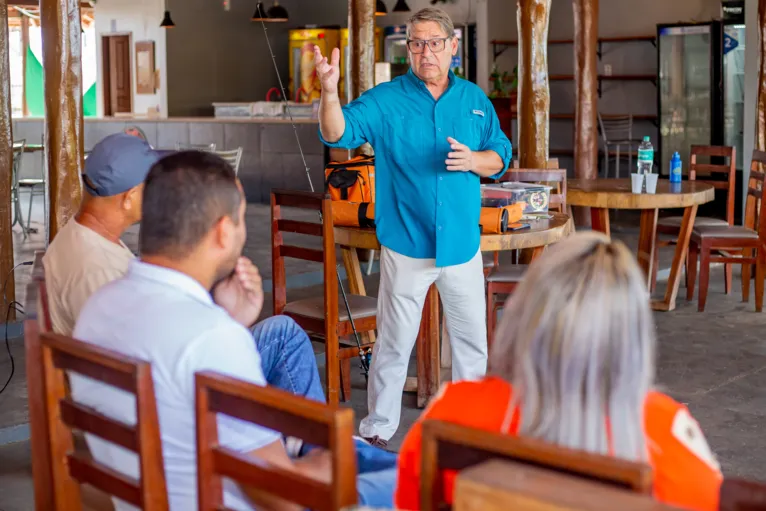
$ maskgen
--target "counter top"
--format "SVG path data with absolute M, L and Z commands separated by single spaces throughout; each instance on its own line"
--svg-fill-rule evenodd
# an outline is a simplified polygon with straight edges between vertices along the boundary
M 219 118 L 213 117 L 182 117 L 160 118 L 138 117 L 86 117 L 84 122 L 107 122 L 144 123 L 148 122 L 167 123 L 224 123 L 228 124 L 235 123 L 287 124 L 290 124 L 290 120 L 286 118 L 250 117 L 247 118 L 243 117 Z M 294 118 L 294 124 L 318 124 L 318 119 L 308 118 Z M 26 117 L 22 118 L 13 118 L 14 122 L 39 122 L 45 119 L 41 117 Z

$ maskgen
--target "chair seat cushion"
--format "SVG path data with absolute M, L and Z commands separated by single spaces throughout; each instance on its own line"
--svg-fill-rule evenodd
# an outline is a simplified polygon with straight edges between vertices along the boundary
M 715 238 L 738 239 L 758 239 L 758 233 L 752 229 L 740 226 L 719 225 L 697 226 L 695 225 L 693 232 L 693 236 L 699 238 Z
M 510 265 L 504 265 L 490 272 L 487 278 L 487 282 L 520 282 L 523 278 L 528 268 L 528 265 L 522 264 L 514 264 Z
M 721 219 L 708 217 L 696 217 L 694 224 L 695 226 L 722 225 L 729 225 L 726 221 Z M 673 227 L 680 228 L 683 218 L 682 216 L 672 216 L 658 219 L 658 226 Z
M 283 311 L 284 314 L 301 316 L 314 319 L 324 319 L 324 297 L 315 297 L 287 303 Z M 347 296 L 353 319 L 360 319 L 375 316 L 377 312 L 377 300 L 375 297 L 347 294 Z M 341 296 L 339 296 L 338 305 L 339 321 L 344 322 L 349 320 L 348 312 Z

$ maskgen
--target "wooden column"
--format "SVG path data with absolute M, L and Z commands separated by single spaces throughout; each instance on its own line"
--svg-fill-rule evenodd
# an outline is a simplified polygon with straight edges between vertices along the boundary
M 12 118 L 9 47 L 8 8 L 8 0 L 0 0 L 0 280 L 0 285 L 5 284 L 5 298 L 9 303 L 15 299 L 15 283 L 12 269 L 14 265 L 12 226 L 11 178 L 13 163 L 13 151 Z M 14 311 L 11 307 L 9 321 L 15 319 Z M 5 322 L 7 311 L 3 309 L 3 317 L 0 321 Z
M 40 0 L 43 49 L 44 86 L 46 111 L 45 132 L 46 159 L 48 170 L 50 199 L 49 218 L 49 239 L 53 239 L 57 233 L 76 212 L 81 200 L 80 174 L 84 155 L 81 68 L 81 26 L 79 0 Z
M 517 19 L 519 37 L 518 80 L 518 112 L 519 144 L 518 151 L 521 168 L 538 168 L 543 169 L 547 167 L 549 140 L 549 123 L 550 101 L 547 59 L 547 49 L 548 29 L 551 0 L 517 0 L 518 12 Z
M 755 138 L 755 147 L 757 150 L 766 151 L 766 0 L 759 0 L 758 9 L 758 29 L 760 36 L 760 46 L 757 103 Z
M 357 98 L 366 91 L 374 87 L 375 43 L 375 0 L 349 0 L 349 62 L 350 86 L 346 96 L 349 102 Z M 358 153 L 363 152 L 367 154 L 374 154 L 368 143 L 357 150 Z
M 574 26 L 575 95 L 575 124 L 574 171 L 577 179 L 596 179 L 598 174 L 598 145 L 597 114 L 598 110 L 597 73 L 598 20 L 599 0 L 573 0 Z M 577 224 L 588 225 L 590 220 L 587 208 L 577 208 Z

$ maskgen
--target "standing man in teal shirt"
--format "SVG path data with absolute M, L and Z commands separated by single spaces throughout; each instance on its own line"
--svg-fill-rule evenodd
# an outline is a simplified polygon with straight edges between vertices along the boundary
M 486 312 L 482 256 L 479 250 L 480 177 L 500 177 L 511 161 L 511 143 L 501 130 L 492 104 L 477 85 L 456 77 L 449 68 L 458 48 L 451 19 L 442 9 L 426 8 L 413 15 L 407 23 L 407 43 L 411 67 L 407 74 L 373 88 L 343 108 L 338 97 L 339 51 L 335 48 L 329 60 L 315 47 L 317 71 L 321 81 L 320 136 L 329 147 L 357 148 L 368 141 L 376 154 L 376 228 L 381 246 L 381 279 L 378 300 L 378 338 L 374 349 L 369 384 L 368 415 L 360 425 L 360 434 L 375 445 L 384 447 L 399 425 L 402 393 L 409 360 L 418 332 L 425 298 L 430 285 L 436 282 L 443 304 L 453 352 L 453 380 L 473 380 L 484 376 L 487 367 Z

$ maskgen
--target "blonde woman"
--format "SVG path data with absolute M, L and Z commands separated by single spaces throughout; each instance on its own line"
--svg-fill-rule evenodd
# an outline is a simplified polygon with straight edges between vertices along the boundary
M 566 447 L 648 463 L 654 468 L 654 496 L 662 502 L 690 509 L 716 510 L 722 474 L 698 425 L 685 406 L 652 389 L 655 360 L 655 335 L 648 294 L 634 257 L 622 244 L 597 233 L 580 233 L 552 247 L 530 267 L 529 272 L 508 303 L 492 347 L 489 376 L 479 381 L 448 384 L 421 417 L 439 419 L 485 430 L 529 436 Z M 421 430 L 419 421 L 409 432 L 400 451 L 398 480 L 395 500 L 398 509 L 418 509 Z M 446 495 L 451 502 L 454 474 L 445 476 Z

